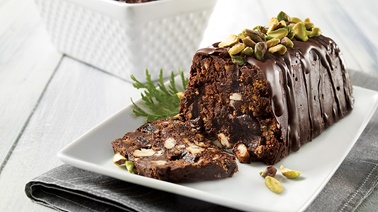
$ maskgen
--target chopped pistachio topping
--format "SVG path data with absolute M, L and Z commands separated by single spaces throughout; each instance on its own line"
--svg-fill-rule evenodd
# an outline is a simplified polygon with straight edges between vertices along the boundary
M 321 35 L 321 30 L 312 23 L 308 17 L 302 21 L 300 18 L 295 17 L 291 17 L 281 10 L 277 16 L 270 19 L 267 26 L 257 26 L 251 29 L 245 29 L 240 33 L 238 35 L 232 34 L 225 40 L 219 43 L 218 47 L 228 48 L 228 52 L 234 64 L 243 65 L 246 61 L 245 57 L 252 56 L 259 60 L 264 60 L 265 53 L 277 54 L 282 55 L 286 53 L 288 48 L 293 48 L 294 46 L 293 40 L 296 40 L 305 42 L 310 38 Z

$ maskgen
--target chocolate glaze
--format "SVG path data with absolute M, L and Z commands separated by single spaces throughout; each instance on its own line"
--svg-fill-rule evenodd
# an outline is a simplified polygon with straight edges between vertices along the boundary
M 278 126 L 282 132 L 280 140 L 285 141 L 287 154 L 293 151 L 297 151 L 301 146 L 317 136 L 328 127 L 351 111 L 353 107 L 352 85 L 340 54 L 340 50 L 333 40 L 322 35 L 310 39 L 306 42 L 298 41 L 294 41 L 294 48 L 288 48 L 288 51 L 282 56 L 270 53 L 266 53 L 263 61 L 259 61 L 253 57 L 247 57 L 246 62 L 251 65 L 257 67 L 263 71 L 267 82 L 274 116 L 278 122 Z M 203 54 L 218 55 L 224 57 L 228 56 L 226 48 L 218 48 L 216 43 L 210 47 L 198 50 L 196 54 Z

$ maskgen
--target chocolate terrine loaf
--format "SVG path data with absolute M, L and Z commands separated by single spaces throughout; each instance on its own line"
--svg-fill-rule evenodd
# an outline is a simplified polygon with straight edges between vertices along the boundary
M 230 177 L 238 170 L 236 162 L 234 157 L 222 151 L 209 140 L 190 126 L 189 122 L 184 122 L 177 118 L 169 118 L 146 123 L 136 130 L 125 134 L 123 138 L 118 139 L 112 143 L 114 152 L 121 154 L 126 159 L 133 162 L 136 173 L 140 175 L 166 181 L 175 182 L 185 182 L 209 180 L 215 180 Z
M 274 164 L 317 136 L 330 126 L 349 113 L 353 107 L 352 86 L 349 76 L 344 66 L 338 45 L 331 39 L 320 34 L 320 30 L 311 23 L 309 19 L 302 20 L 290 17 L 282 12 L 276 17 L 271 19 L 267 27 L 258 26 L 253 29 L 247 29 L 238 35 L 231 35 L 225 41 L 215 44 L 210 47 L 198 50 L 194 57 L 190 72 L 190 78 L 184 96 L 181 100 L 180 111 L 186 121 L 197 127 L 206 137 L 218 139 L 224 149 L 232 150 L 241 162 L 261 161 L 267 164 Z
M 174 118 L 169 118 L 146 123 L 134 131 L 128 133 L 111 143 L 116 157 L 115 164 L 124 164 L 126 160 L 133 164 L 135 173 L 149 177 L 172 182 L 184 182 L 221 179 L 231 177 L 238 169 L 234 156 L 225 152 L 232 152 L 241 163 L 259 161 L 273 165 L 317 136 L 340 119 L 350 113 L 353 107 L 352 86 L 349 76 L 344 66 L 339 48 L 333 40 L 322 35 L 320 29 L 314 26 L 309 19 L 301 20 L 281 12 L 277 16 L 271 19 L 267 27 L 261 26 L 243 30 L 239 35 L 230 35 L 226 40 L 197 51 L 193 58 L 188 85 L 181 100 L 179 115 Z

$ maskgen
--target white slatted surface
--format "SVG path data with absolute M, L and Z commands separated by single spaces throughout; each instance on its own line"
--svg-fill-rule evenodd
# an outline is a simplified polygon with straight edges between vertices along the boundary
M 61 164 L 56 157 L 57 151 L 93 126 L 130 103 L 130 97 L 136 98 L 140 95 L 129 83 L 72 59 L 62 56 L 51 44 L 41 22 L 32 0 L 0 0 L 0 165 L 0 211 L 51 211 L 49 209 L 31 202 L 24 194 L 24 185 L 31 179 Z M 294 0 L 278 1 L 256 0 L 219 0 L 201 46 L 208 45 L 244 28 L 267 23 L 268 19 L 280 10 L 302 18 L 311 17 L 312 21 L 323 30 L 323 33 L 335 39 L 342 50 L 348 67 L 365 72 L 378 73 L 378 14 L 378 2 L 373 0 L 358 1 L 346 0 L 330 0 L 312 1 Z M 378 204 L 376 191 L 361 208 L 361 212 L 368 205 Z

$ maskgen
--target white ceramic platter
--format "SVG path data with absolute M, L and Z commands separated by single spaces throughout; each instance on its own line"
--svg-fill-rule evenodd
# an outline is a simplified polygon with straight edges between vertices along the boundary
M 301 171 L 302 175 L 297 179 L 291 180 L 278 176 L 284 187 L 283 193 L 276 194 L 268 190 L 264 185 L 263 178 L 259 176 L 259 172 L 265 169 L 266 165 L 261 163 L 239 164 L 239 171 L 232 178 L 216 181 L 210 181 L 195 183 L 176 184 L 148 178 L 129 173 L 123 169 L 119 168 L 112 163 L 113 152 L 110 143 L 117 138 L 122 137 L 126 132 L 134 130 L 143 123 L 143 118 L 136 118 L 132 113 L 132 107 L 128 106 L 95 127 L 71 143 L 58 153 L 58 157 L 64 162 L 76 167 L 113 177 L 121 180 L 194 198 L 237 209 L 248 211 L 302 211 L 310 204 L 330 179 L 355 143 L 377 108 L 378 104 L 378 92 L 365 89 L 358 87 L 354 87 L 355 106 L 353 112 L 328 129 L 313 141 L 305 145 L 297 152 L 290 155 L 277 164 L 277 169 L 281 164 L 286 167 Z

